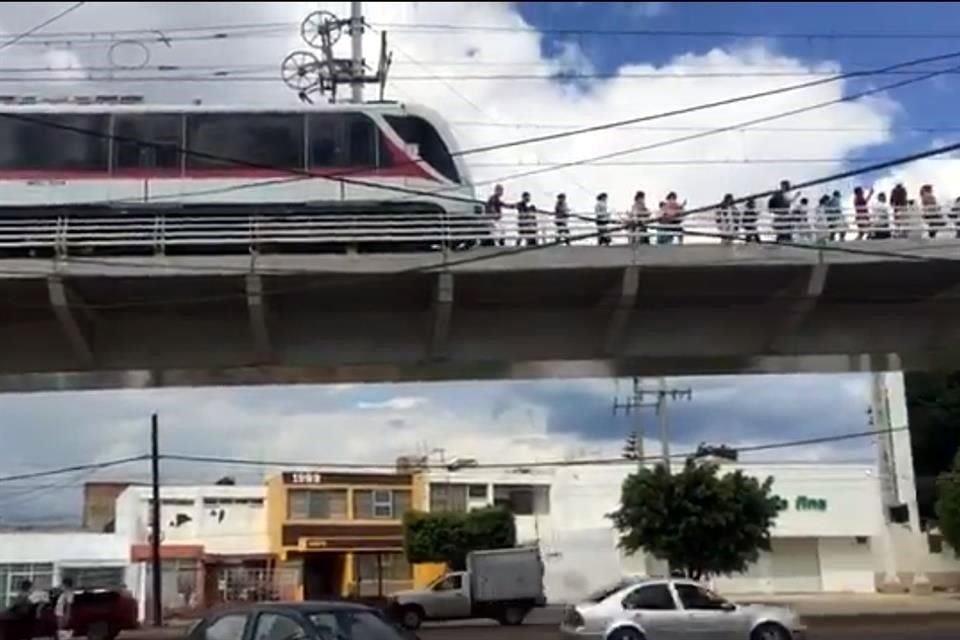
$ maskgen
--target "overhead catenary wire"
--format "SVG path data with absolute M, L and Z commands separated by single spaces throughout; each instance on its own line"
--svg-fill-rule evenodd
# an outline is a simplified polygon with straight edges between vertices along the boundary
M 740 38 L 790 39 L 811 40 L 818 39 L 841 40 L 955 40 L 960 39 L 960 32 L 927 32 L 900 30 L 896 31 L 757 31 L 714 29 L 702 30 L 680 29 L 618 29 L 587 27 L 574 27 L 570 28 L 505 25 L 491 25 L 436 23 L 420 23 L 414 24 L 374 20 L 373 25 L 401 32 L 427 32 L 431 35 L 447 32 L 459 35 L 471 31 L 495 33 L 535 33 L 557 35 L 641 36 L 646 37 L 673 37 Z
M 35 34 L 46 27 L 55 23 L 81 8 L 87 3 L 85 2 L 75 2 L 75 3 L 28 29 L 0 43 L 0 50 L 6 49 L 15 45 Z

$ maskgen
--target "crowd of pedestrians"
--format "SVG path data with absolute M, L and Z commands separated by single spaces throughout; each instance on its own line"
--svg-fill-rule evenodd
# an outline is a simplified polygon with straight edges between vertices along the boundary
M 595 242 L 601 246 L 611 246 L 616 230 L 632 244 L 683 244 L 685 235 L 719 238 L 724 245 L 739 242 L 760 242 L 764 236 L 781 243 L 807 243 L 928 237 L 933 238 L 950 233 L 960 239 L 960 197 L 949 206 L 940 204 L 931 185 L 922 185 L 917 199 L 911 198 L 905 186 L 900 182 L 888 194 L 857 186 L 852 192 L 852 207 L 845 207 L 840 190 L 822 194 L 815 203 L 801 191 L 793 189 L 788 181 L 784 181 L 767 201 L 758 205 L 755 198 L 738 203 L 733 194 L 727 194 L 713 213 L 713 230 L 690 219 L 685 227 L 687 202 L 672 191 L 654 207 L 648 206 L 645 191 L 637 191 L 629 209 L 615 213 L 610 209 L 608 193 L 597 194 L 592 213 L 573 214 L 566 194 L 558 194 L 552 211 L 553 241 L 569 245 L 571 241 L 571 219 L 591 221 L 595 226 Z M 533 246 L 550 237 L 548 211 L 539 210 L 533 203 L 529 192 L 524 192 L 517 203 L 505 203 L 503 185 L 497 185 L 486 203 L 485 212 L 497 231 L 497 237 L 487 244 L 506 244 L 502 218 L 504 209 L 515 209 L 517 216 L 517 245 Z

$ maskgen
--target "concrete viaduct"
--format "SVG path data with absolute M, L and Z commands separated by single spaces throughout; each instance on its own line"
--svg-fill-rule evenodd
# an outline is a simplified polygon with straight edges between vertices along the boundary
M 895 240 L 845 244 L 855 252 L 762 245 L 711 245 L 620 247 L 558 247 L 463 263 L 455 262 L 502 251 L 494 248 L 451 254 L 432 253 L 369 255 L 297 255 L 43 259 L 20 258 L 0 260 L 0 392 L 74 389 L 599 376 L 852 371 L 954 367 L 960 364 L 960 263 L 957 243 Z

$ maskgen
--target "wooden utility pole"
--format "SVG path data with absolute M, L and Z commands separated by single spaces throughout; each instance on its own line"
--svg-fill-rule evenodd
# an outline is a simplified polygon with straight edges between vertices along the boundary
M 152 489 L 151 522 L 152 533 L 151 542 L 152 594 L 152 622 L 155 627 L 161 627 L 163 623 L 162 598 L 161 528 L 161 502 L 160 495 L 158 415 L 154 413 L 151 420 L 151 479 Z

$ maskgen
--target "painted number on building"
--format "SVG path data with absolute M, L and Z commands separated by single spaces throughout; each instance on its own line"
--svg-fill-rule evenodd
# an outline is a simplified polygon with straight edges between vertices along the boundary
M 322 474 L 317 472 L 293 472 L 293 473 L 284 473 L 284 480 L 286 484 L 300 485 L 321 484 L 322 482 Z
M 828 508 L 828 503 L 826 499 L 801 495 L 796 498 L 793 504 L 796 511 L 808 511 L 825 512 Z M 790 507 L 790 502 L 782 498 L 779 498 L 779 506 L 781 510 L 788 510 Z

